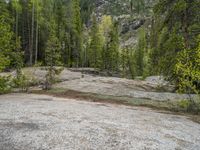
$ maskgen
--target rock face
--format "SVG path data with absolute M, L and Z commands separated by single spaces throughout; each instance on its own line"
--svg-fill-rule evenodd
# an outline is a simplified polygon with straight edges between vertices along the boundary
M 95 0 L 95 12 L 97 16 L 98 19 L 100 20 L 103 15 L 109 15 L 113 16 L 114 19 L 118 21 L 119 25 L 121 41 L 121 47 L 134 46 L 136 45 L 137 41 L 137 33 L 138 29 L 144 25 L 148 26 L 149 22 L 149 18 L 152 14 L 152 8 L 156 0 L 144 0 L 144 6 L 143 11 L 138 12 L 134 6 L 131 7 L 131 5 L 130 0 Z M 137 0 L 133 1 L 133 5 L 137 4 Z
M 144 26 L 145 20 L 146 19 L 136 19 L 135 21 L 131 21 L 124 24 L 123 24 L 121 33 L 124 34 L 125 34 L 131 30 L 135 30 L 139 29 L 143 24 Z

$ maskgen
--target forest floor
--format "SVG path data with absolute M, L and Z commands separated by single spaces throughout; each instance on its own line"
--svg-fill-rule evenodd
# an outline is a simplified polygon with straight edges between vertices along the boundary
M 161 149 L 170 150 L 174 149 L 189 150 L 200 150 L 200 125 L 197 123 L 192 121 L 186 116 L 176 115 L 166 112 L 162 112 L 143 107 L 136 107 L 104 103 L 82 101 L 78 99 L 64 98 L 59 98 L 45 95 L 29 94 L 14 94 L 0 96 L 0 149 L 5 150 L 9 150 L 13 149 L 18 150 L 40 150 L 42 149 L 47 150 L 84 149 L 111 149 L 115 150 L 120 149 L 131 149 L 135 150 L 154 149 Z

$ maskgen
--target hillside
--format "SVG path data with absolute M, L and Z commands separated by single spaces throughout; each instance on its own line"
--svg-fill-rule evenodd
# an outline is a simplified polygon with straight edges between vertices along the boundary
M 142 27 L 143 26 L 147 27 L 150 25 L 150 21 L 153 14 L 153 7 L 157 0 L 140 0 L 142 1 L 134 0 L 96 0 L 95 3 L 95 8 L 94 10 L 100 21 L 103 15 L 110 15 L 118 22 L 120 31 L 120 45 L 123 47 L 127 47 L 125 46 L 131 47 L 136 46 L 138 39 L 138 29 Z

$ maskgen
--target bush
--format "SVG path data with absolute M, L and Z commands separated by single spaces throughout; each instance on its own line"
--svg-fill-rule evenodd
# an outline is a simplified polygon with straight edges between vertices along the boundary
M 199 100 L 193 100 L 191 101 L 190 102 L 188 108 L 189 113 L 190 112 L 194 112 L 195 114 L 199 114 L 200 112 L 200 104 Z
M 180 108 L 186 111 L 186 109 L 187 111 L 190 104 L 190 101 L 186 100 L 183 100 L 178 103 L 178 104 Z
M 56 77 L 56 76 L 60 74 L 64 69 L 63 67 L 59 68 L 54 67 L 50 67 L 47 69 L 47 73 L 45 79 L 46 77 L 45 85 L 44 86 L 44 90 L 50 90 L 51 89 L 53 84 L 57 82 Z
M 23 74 L 18 75 L 16 78 L 13 79 L 14 87 L 22 89 L 20 90 L 22 91 L 28 91 L 29 83 L 28 78 Z
M 44 64 L 41 62 L 36 62 L 38 63 L 34 64 L 34 67 L 40 67 Z
M 0 77 L 0 94 L 5 94 L 11 91 L 12 85 L 12 83 L 10 77 Z
M 179 102 L 178 105 L 181 109 L 183 111 L 192 112 L 198 114 L 200 113 L 200 102 L 199 104 L 198 100 L 183 100 Z

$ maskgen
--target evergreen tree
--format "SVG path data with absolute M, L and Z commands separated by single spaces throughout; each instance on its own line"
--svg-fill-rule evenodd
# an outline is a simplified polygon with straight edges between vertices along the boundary
M 3 14 L 0 14 L 0 71 L 1 71 L 7 67 L 9 67 L 12 57 L 11 57 L 12 55 L 11 54 L 13 50 L 14 46 L 12 41 L 13 37 L 13 32 L 11 30 L 9 23 L 7 23 L 7 19 L 8 15 L 7 13 Z
M 102 47 L 103 42 L 102 44 L 102 39 L 98 24 L 97 25 L 97 20 L 95 15 L 93 15 L 93 22 L 91 30 L 91 39 L 89 51 L 90 65 L 90 67 L 99 68 L 101 67 L 102 62 L 102 58 L 101 53 L 102 55 L 102 51 L 103 45 Z
M 110 71 L 114 72 L 119 70 L 119 42 L 118 27 L 117 23 L 114 23 L 112 26 L 111 30 L 109 34 L 109 40 L 107 44 L 107 45 L 106 49 L 107 47 L 106 53 L 107 57 L 108 67 L 107 69 L 112 70 Z
M 86 24 L 87 28 L 89 25 L 89 23 L 92 12 L 93 14 L 94 8 L 94 0 L 80 0 L 81 14 L 81 18 L 83 23 Z
M 178 86 L 179 88 L 179 92 L 188 93 L 189 95 L 193 93 L 198 94 L 200 93 L 200 51 L 200 34 L 197 40 L 197 42 L 198 44 L 196 48 L 192 49 L 185 49 L 178 53 L 177 58 L 177 62 L 175 66 L 175 73 L 177 76 Z M 190 102 L 188 106 L 188 109 L 195 111 L 198 113 L 200 112 L 200 99 L 195 100 L 195 99 L 190 98 Z
M 122 66 L 120 66 L 122 69 L 122 77 L 127 78 L 127 77 L 133 79 L 135 78 L 136 74 L 135 75 L 136 69 L 135 60 L 134 49 L 128 48 L 130 47 L 126 47 L 121 50 L 120 65 Z
M 48 72 L 46 76 L 46 80 L 45 87 L 46 90 L 51 89 L 52 84 L 55 82 L 56 69 L 55 66 L 57 66 L 61 65 L 61 61 L 60 63 L 61 57 L 61 47 L 60 43 L 58 39 L 55 35 L 55 32 L 53 27 L 50 32 L 49 40 L 48 40 L 45 52 L 45 61 L 47 68 Z
M 200 7 L 199 9 L 200 2 L 195 0 L 177 0 L 173 1 L 169 0 L 163 1 L 160 0 L 154 7 L 155 18 L 152 26 L 154 31 L 151 33 L 155 33 L 151 37 L 154 39 L 152 45 L 151 61 L 153 65 L 152 68 L 158 65 L 157 69 L 160 74 L 163 74 L 171 79 L 175 79 L 176 78 L 173 73 L 174 68 L 176 63 L 175 56 L 176 58 L 177 53 L 183 50 L 183 48 L 180 43 L 182 43 L 182 39 L 184 39 L 184 48 L 189 49 L 195 47 L 196 44 L 195 39 L 197 38 L 199 27 L 199 17 L 200 17 L 199 13 Z
M 82 45 L 83 47 L 82 40 L 82 24 L 80 10 L 80 4 L 79 0 L 73 0 L 72 3 L 72 23 L 73 31 L 72 40 L 73 44 L 72 49 L 72 66 L 74 66 L 79 67 L 77 66 L 81 65 L 81 53 L 83 48 Z
M 103 63 L 102 64 L 102 68 L 108 70 L 112 72 L 117 71 L 119 68 L 119 40 L 118 25 L 117 23 L 113 23 L 112 18 L 111 16 L 103 16 L 101 21 L 100 28 L 100 32 L 102 36 L 102 42 L 104 46 L 103 45 L 102 56 Z
M 60 60 L 61 62 L 61 46 L 60 42 L 56 36 L 55 35 L 55 31 L 51 31 L 50 34 L 47 44 L 45 52 L 45 59 L 46 65 L 52 67 L 58 65 L 62 64 L 61 63 Z
M 144 67 L 145 63 L 144 65 L 144 57 L 146 50 L 147 46 L 146 39 L 146 34 L 144 28 L 141 28 L 139 32 L 139 36 L 138 34 L 139 39 L 137 47 L 135 54 L 136 64 L 136 71 L 138 76 L 142 76 L 143 75 Z
M 155 14 L 157 14 L 160 16 L 162 24 L 160 28 L 161 29 L 166 26 L 169 33 L 176 31 L 176 33 L 181 35 L 184 39 L 184 43 L 185 47 L 192 47 L 194 38 L 193 37 L 197 38 L 198 34 L 198 32 L 197 32 L 199 28 L 197 25 L 199 25 L 199 21 L 198 21 L 200 16 L 199 13 L 200 8 L 198 6 L 200 5 L 200 1 L 192 0 L 176 0 L 172 2 L 171 0 L 168 0 L 164 1 L 160 1 L 155 5 L 154 10 Z

